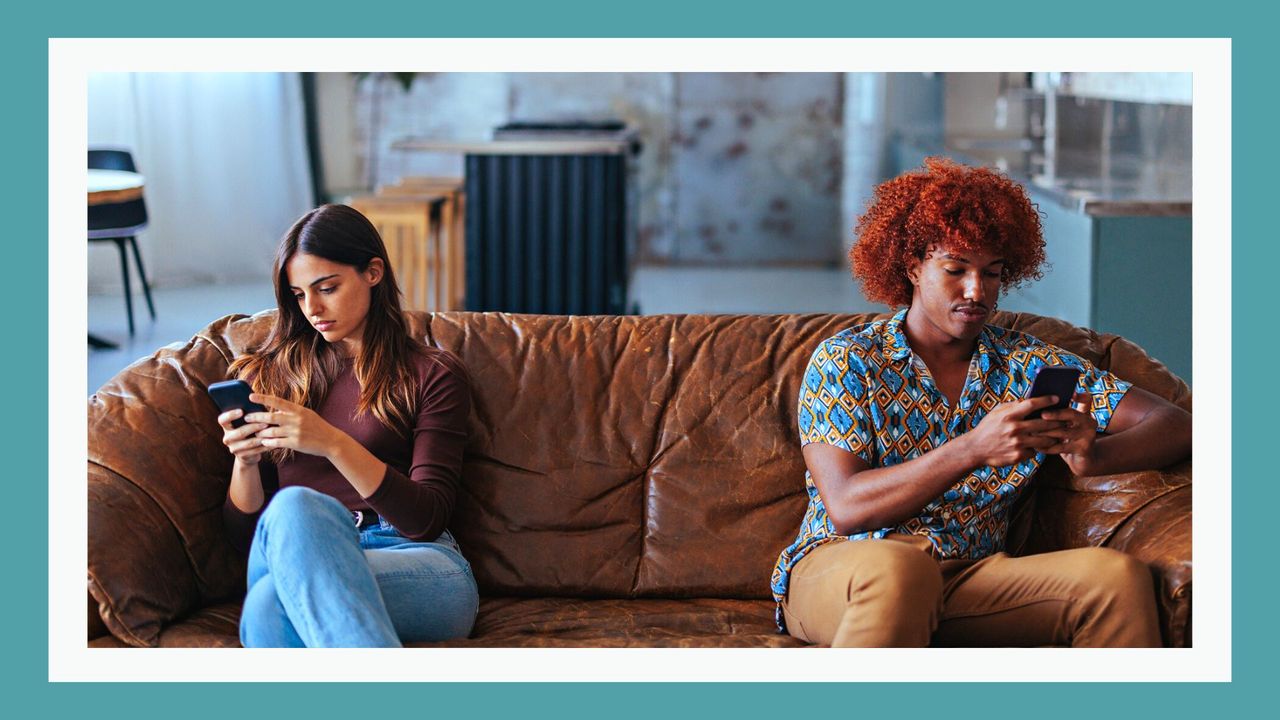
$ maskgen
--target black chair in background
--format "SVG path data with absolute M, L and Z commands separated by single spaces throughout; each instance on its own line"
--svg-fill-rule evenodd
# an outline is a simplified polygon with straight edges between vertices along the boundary
M 136 241 L 136 234 L 147 225 L 148 219 L 144 198 L 139 198 L 122 202 L 88 206 L 88 238 L 89 242 L 102 241 L 111 241 L 116 244 L 120 258 L 130 336 L 134 335 L 135 329 L 133 315 L 130 275 L 125 245 L 130 245 L 140 278 L 151 319 L 155 320 L 155 311 L 147 279 Z M 138 172 L 130 153 L 123 150 L 100 149 L 88 151 L 88 169 L 114 170 Z

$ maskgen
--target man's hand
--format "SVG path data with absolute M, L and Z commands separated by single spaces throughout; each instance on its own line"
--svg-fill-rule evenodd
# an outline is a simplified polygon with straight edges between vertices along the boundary
M 1059 454 L 1073 473 L 1078 476 L 1092 475 L 1096 460 L 1097 421 L 1089 411 L 1090 395 L 1078 392 L 1073 399 L 1072 407 L 1042 412 L 1042 418 L 1054 422 L 1058 426 L 1045 432 L 1045 436 L 1053 438 L 1058 442 L 1044 452 Z
M 1060 439 L 1045 434 L 1050 430 L 1063 428 L 1063 422 L 1045 418 L 1027 419 L 1029 413 L 1047 408 L 1057 402 L 1056 396 L 1045 396 L 1001 404 L 985 416 L 974 430 L 961 436 L 969 453 L 968 457 L 973 468 L 986 466 L 1001 467 L 1012 465 L 1032 457 L 1038 452 L 1048 452 L 1050 448 L 1060 443 Z

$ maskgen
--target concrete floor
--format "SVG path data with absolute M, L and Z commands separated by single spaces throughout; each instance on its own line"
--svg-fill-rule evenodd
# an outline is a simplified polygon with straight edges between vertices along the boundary
M 274 292 L 269 283 L 256 283 L 216 285 L 183 288 L 153 289 L 152 295 L 156 310 L 156 320 L 150 320 L 145 300 L 140 294 L 134 298 L 133 311 L 136 333 L 130 338 L 124 300 L 122 294 L 88 296 L 88 329 L 91 334 L 119 345 L 117 349 L 103 350 L 89 348 L 87 394 L 91 394 L 114 375 L 136 359 L 150 354 L 160 347 L 175 342 L 184 342 L 215 319 L 231 313 L 249 314 L 275 306 Z
M 683 313 L 752 313 L 859 312 L 876 309 L 862 299 L 845 269 L 775 268 L 687 268 L 641 267 L 634 272 L 629 293 L 642 314 Z M 124 299 L 118 294 L 88 296 L 88 329 L 98 337 L 120 344 L 116 350 L 88 350 L 88 391 L 89 395 L 132 361 L 172 342 L 184 342 L 216 318 L 233 313 L 249 314 L 276 306 L 273 289 L 264 282 L 152 290 L 157 316 L 152 322 L 141 294 L 134 298 L 135 336 L 129 337 Z

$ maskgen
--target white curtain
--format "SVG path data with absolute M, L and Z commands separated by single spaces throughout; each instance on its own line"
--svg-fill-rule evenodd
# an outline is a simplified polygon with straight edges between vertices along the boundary
M 92 73 L 88 89 L 88 146 L 128 148 L 146 179 L 145 196 L 151 225 L 139 237 L 139 250 L 153 286 L 176 286 L 262 280 L 269 283 L 271 258 L 278 240 L 293 221 L 312 206 L 300 77 L 295 73 Z M 95 243 L 89 248 L 89 292 L 118 292 L 123 285 L 114 245 Z

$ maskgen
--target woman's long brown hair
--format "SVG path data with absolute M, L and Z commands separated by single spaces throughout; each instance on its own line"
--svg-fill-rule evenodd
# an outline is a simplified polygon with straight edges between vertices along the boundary
M 417 379 L 411 359 L 426 347 L 411 337 L 400 304 L 400 293 L 381 237 L 368 219 L 350 206 L 330 204 L 313 209 L 298 220 L 282 238 L 273 263 L 274 282 L 278 308 L 275 324 L 262 348 L 233 360 L 229 373 L 247 381 L 256 392 L 283 398 L 314 410 L 320 407 L 341 370 L 340 350 L 325 340 L 306 318 L 288 283 L 287 265 L 296 254 L 308 254 L 365 271 L 374 258 L 380 258 L 385 269 L 381 280 L 373 289 L 355 373 L 361 389 L 356 413 L 370 413 L 392 431 L 406 437 L 414 421 Z M 290 458 L 292 451 L 272 451 L 274 461 Z

